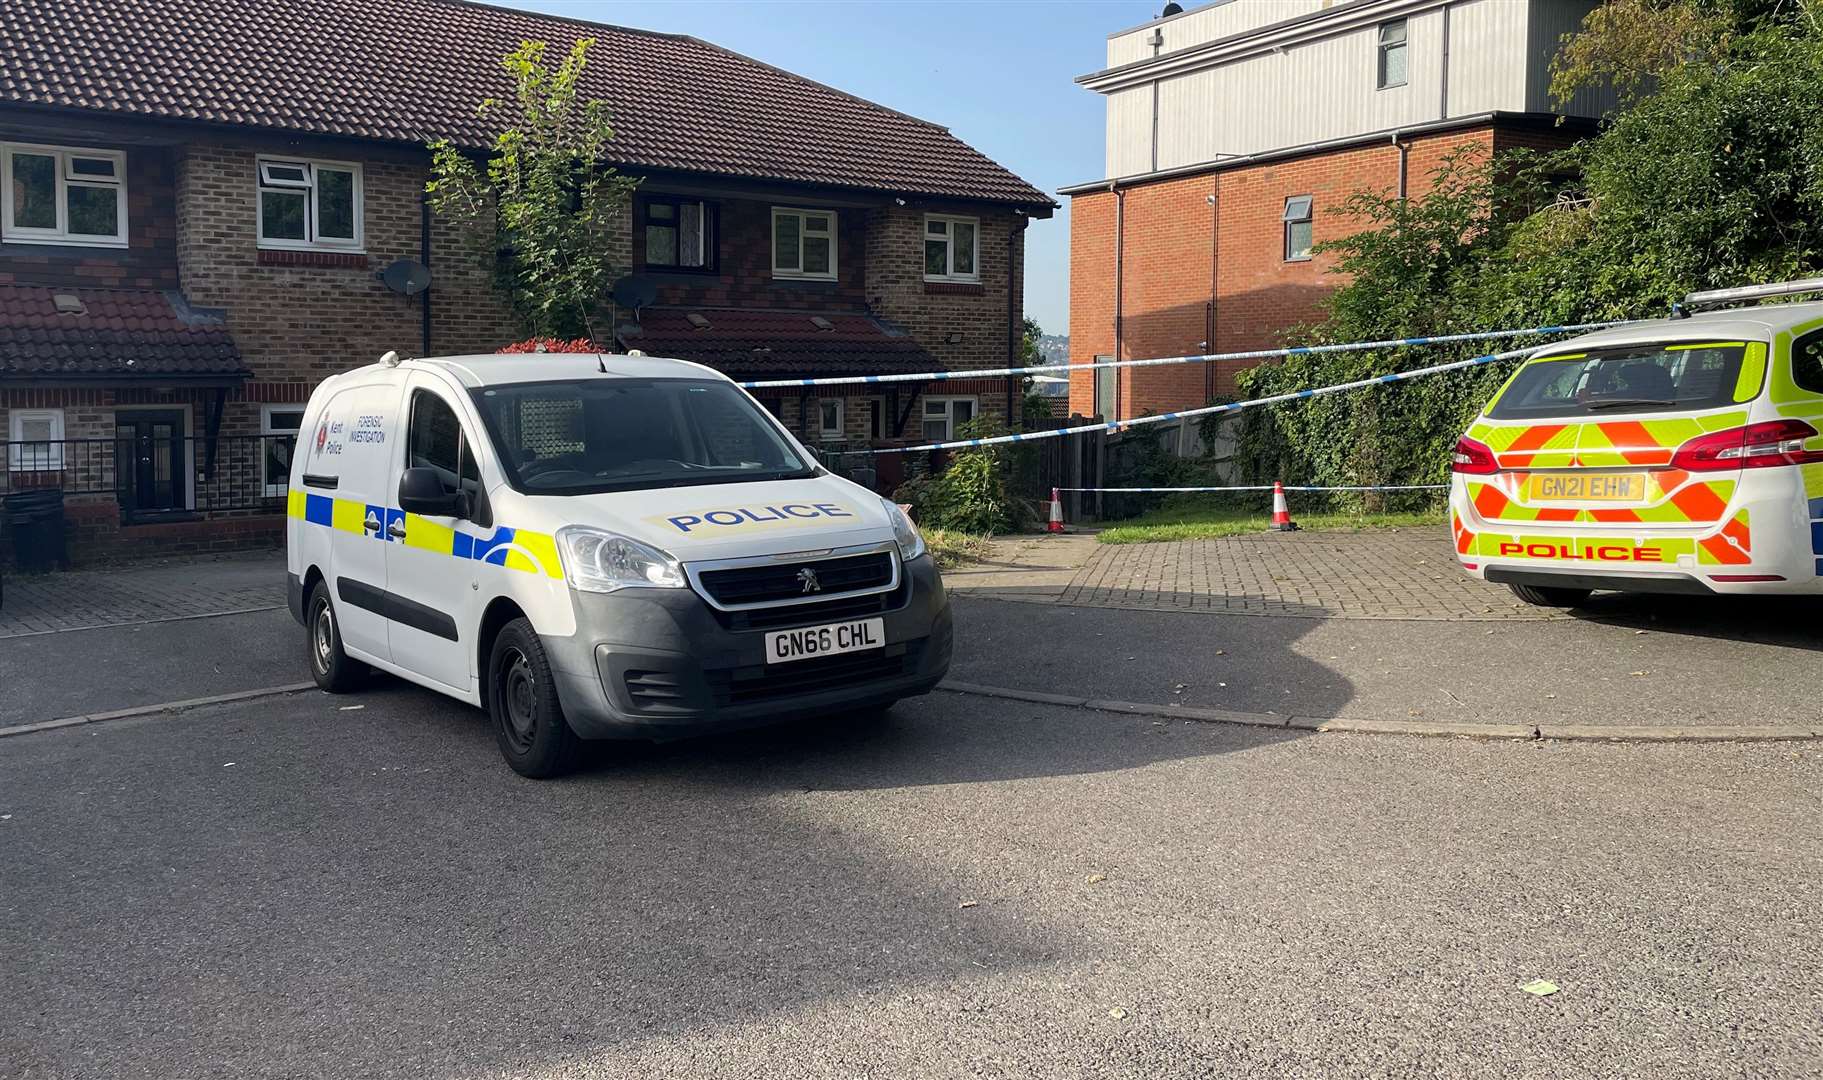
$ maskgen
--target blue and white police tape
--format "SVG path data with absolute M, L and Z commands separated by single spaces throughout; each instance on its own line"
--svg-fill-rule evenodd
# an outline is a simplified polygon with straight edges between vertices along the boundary
M 820 378 L 784 379 L 742 382 L 737 385 L 748 389 L 941 381 L 1030 374 L 1043 372 L 1190 364 L 1229 360 L 1256 360 L 1304 355 L 1403 347 L 1414 347 L 1521 336 L 1574 333 L 1626 325 L 1624 320 L 1515 329 L 1237 352 L 1074 364 L 1062 363 L 1011 368 Z
M 1529 355 L 1542 346 L 1534 346 L 1323 387 L 1292 392 L 1239 402 L 1115 421 L 984 438 L 966 439 L 904 447 L 879 448 L 857 452 L 875 455 L 985 446 L 1061 437 L 1097 431 L 1112 432 L 1133 427 L 1240 410 L 1263 405 L 1303 399 L 1382 384 L 1394 383 L 1433 374 L 1473 367 Z
M 1219 492 L 1272 492 L 1276 490 L 1287 492 L 1360 492 L 1448 490 L 1448 484 L 1404 485 L 1287 485 L 1279 486 L 1268 484 L 1258 485 L 1184 487 L 1060 487 L 1053 489 L 1059 492 L 1094 493 L 1196 493 Z

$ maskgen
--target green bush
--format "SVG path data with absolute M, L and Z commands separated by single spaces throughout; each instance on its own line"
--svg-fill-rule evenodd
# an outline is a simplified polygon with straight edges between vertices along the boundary
M 913 517 L 921 527 L 951 530 L 977 535 L 1009 532 L 1028 527 L 1036 519 L 1032 508 L 1013 493 L 1008 481 L 1016 465 L 1014 444 L 958 450 L 941 473 L 907 482 L 895 492 L 895 500 L 913 506 Z M 991 418 L 982 417 L 963 425 L 960 438 L 986 438 L 1006 433 L 1003 427 Z

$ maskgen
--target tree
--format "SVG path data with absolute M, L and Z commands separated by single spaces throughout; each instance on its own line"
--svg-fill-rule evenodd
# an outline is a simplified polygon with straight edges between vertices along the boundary
M 547 66 L 545 42 L 524 42 L 501 60 L 514 82 L 514 100 L 508 104 L 492 97 L 480 103 L 481 116 L 507 113 L 507 122 L 494 138 L 484 167 L 443 138 L 429 144 L 434 159 L 427 189 L 434 212 L 461 224 L 479 247 L 495 256 L 497 272 L 525 329 L 534 336 L 595 338 L 592 319 L 619 268 L 610 261 L 605 236 L 626 207 L 636 183 L 602 164 L 605 148 L 613 134 L 604 101 L 579 98 L 578 83 L 594 39 L 582 39 L 555 69 Z

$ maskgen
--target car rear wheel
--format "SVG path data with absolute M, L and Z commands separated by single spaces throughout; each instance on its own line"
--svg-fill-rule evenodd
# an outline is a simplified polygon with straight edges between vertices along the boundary
M 1516 597 L 1530 605 L 1557 608 L 1571 608 L 1579 606 L 1591 595 L 1592 590 L 1584 588 L 1535 586 L 1513 583 L 1508 585 Z
M 490 649 L 487 706 L 499 746 L 510 767 L 523 776 L 542 780 L 563 774 L 574 765 L 580 742 L 565 719 L 555 689 L 555 684 L 542 643 L 526 618 L 517 618 L 503 626 Z
M 356 689 L 364 672 L 364 666 L 346 655 L 340 635 L 339 626 L 326 582 L 319 580 L 312 588 L 305 604 L 308 657 L 314 680 L 323 691 L 339 694 Z

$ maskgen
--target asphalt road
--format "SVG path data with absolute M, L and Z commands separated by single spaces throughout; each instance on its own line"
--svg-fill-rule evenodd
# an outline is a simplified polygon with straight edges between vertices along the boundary
M 1271 733 L 936 694 L 870 724 L 834 720 L 709 741 L 604 752 L 580 777 L 537 785 L 507 771 L 474 711 L 393 682 L 353 700 L 315 694 L 0 740 L 0 1075 L 39 1077 L 1353 1077 L 1798 1077 L 1823 1069 L 1823 939 L 1815 932 L 1823 862 L 1823 751 L 1809 744 L 1542 744 Z M 1547 998 L 1517 988 L 1540 977 L 1562 987 Z
M 1487 723 L 1712 726 L 1811 723 L 1823 713 L 1814 672 L 1823 643 L 1823 624 L 1814 602 L 1638 597 L 1601 597 L 1587 617 L 1552 621 L 1438 622 L 1327 619 L 1080 608 L 956 596 L 959 645 L 951 677 L 962 681 L 1111 699 L 1323 717 Z

